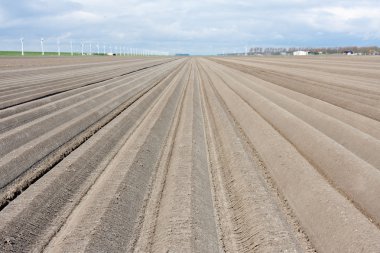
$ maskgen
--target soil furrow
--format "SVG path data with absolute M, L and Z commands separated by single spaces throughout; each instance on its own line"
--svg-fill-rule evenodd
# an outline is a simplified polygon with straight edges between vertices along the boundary
M 359 251 L 377 251 L 380 247 L 379 241 L 380 233 L 377 227 L 373 224 L 346 199 L 333 188 L 328 183 L 302 155 L 250 106 L 235 93 L 218 77 L 207 68 L 218 92 L 225 102 L 228 108 L 262 158 L 271 175 L 298 218 L 303 228 L 317 251 L 348 251 L 352 252 Z
M 380 133 L 378 130 L 380 127 L 380 123 L 374 120 L 333 105 L 328 103 L 300 93 L 285 88 L 263 80 L 255 77 L 252 75 L 246 74 L 240 71 L 229 68 L 228 67 L 228 71 L 232 72 L 238 78 L 242 80 L 249 85 L 249 87 L 255 87 L 259 85 L 264 88 L 269 89 L 276 93 L 279 93 L 288 97 L 295 101 L 299 102 L 306 106 L 306 107 L 310 107 L 323 113 L 337 120 L 341 121 L 358 129 L 363 132 L 372 136 L 380 140 Z
M 316 129 L 301 120 L 281 107 L 277 106 L 271 101 L 261 96 L 254 91 L 248 89 L 243 85 L 236 81 L 232 87 L 232 80 L 229 76 L 225 76 L 224 82 L 267 121 L 295 146 L 304 157 L 337 189 L 338 189 L 348 198 L 366 215 L 378 225 L 380 221 L 380 204 L 374 203 L 380 194 L 380 171 L 365 161 L 361 159 Z M 305 138 L 309 141 L 305 142 Z M 318 145 L 319 149 L 315 149 Z
M 163 93 L 157 101 L 155 105 L 136 129 L 107 167 L 103 173 L 91 188 L 87 195 L 75 209 L 62 229 L 51 242 L 45 251 L 63 252 L 67 252 L 70 248 L 75 251 L 84 251 L 91 239 L 90 232 L 95 230 L 103 217 L 107 216 L 112 202 L 116 195 L 120 186 L 132 167 L 135 158 L 150 132 L 156 123 L 161 112 L 166 109 L 167 104 L 169 100 L 180 88 L 178 85 L 178 78 L 183 76 L 185 72 L 183 70 L 171 83 L 167 89 Z M 75 243 L 79 237 L 82 243 Z M 72 248 L 73 243 L 76 244 L 76 249 Z M 150 120 L 155 116 L 157 120 Z M 103 201 L 96 201 L 101 198 Z M 94 222 L 95 219 L 99 222 Z M 92 203 L 96 203 L 94 206 Z
M 270 64 L 265 64 L 257 63 L 253 64 L 248 61 L 230 61 L 236 63 L 246 65 L 253 67 L 254 66 L 258 68 L 261 72 L 276 73 L 280 75 L 285 74 L 295 79 L 305 79 L 310 81 L 315 85 L 320 86 L 324 88 L 331 88 L 333 87 L 341 92 L 345 92 L 351 94 L 356 94 L 368 98 L 379 99 L 380 91 L 377 86 L 378 82 L 378 78 L 372 77 L 371 79 L 369 73 L 362 73 L 363 77 L 358 79 L 350 75 L 352 72 L 346 69 L 347 74 L 344 75 L 335 73 L 329 73 L 328 70 L 324 72 L 317 72 L 310 69 L 303 69 L 301 68 L 295 69 L 287 67 L 280 67 L 276 66 L 276 63 Z
M 5 199 L 10 199 L 20 190 L 24 188 L 46 171 L 77 147 L 102 127 L 128 107 L 132 103 L 138 99 L 161 81 L 158 81 L 147 86 L 126 98 L 124 102 L 104 116 L 92 121 L 95 123 L 91 125 L 82 117 L 74 120 L 78 122 L 75 126 L 81 130 L 74 135 L 73 132 L 61 131 L 66 129 L 62 126 L 50 132 L 54 136 L 61 136 L 62 140 L 60 144 L 56 139 L 48 138 L 46 134 L 40 137 L 41 141 L 36 144 L 34 140 L 31 144 L 22 146 L 17 150 L 13 151 L 16 155 L 19 150 L 24 156 L 14 155 L 15 156 L 7 155 L 1 161 L 3 171 L 8 171 L 9 173 L 3 175 L 8 177 L 2 177 L 3 189 L 1 190 L 2 198 L 2 204 L 6 204 Z M 79 124 L 86 121 L 85 125 Z M 95 116 L 100 114 L 95 113 Z M 90 117 L 92 115 L 87 113 Z
M 144 211 L 144 200 L 148 191 L 150 182 L 153 178 L 161 156 L 161 151 L 166 140 L 182 95 L 184 88 L 187 83 L 187 78 L 182 78 L 178 83 L 173 95 L 169 98 L 164 109 L 158 116 L 157 120 L 140 146 L 127 172 L 118 186 L 116 192 L 113 196 L 105 215 L 100 220 L 93 232 L 89 242 L 86 247 L 85 251 L 91 252 L 98 251 L 122 251 L 127 249 L 133 237 L 133 233 L 140 214 Z
M 229 67 L 236 68 L 242 71 L 260 78 L 264 80 L 284 87 L 319 99 L 338 106 L 363 115 L 378 121 L 380 120 L 380 110 L 378 107 L 379 100 L 375 100 L 376 105 L 370 105 L 373 103 L 363 103 L 362 104 L 363 100 L 358 97 L 353 97 L 349 95 L 345 96 L 341 93 L 330 90 L 325 90 L 309 85 L 305 86 L 305 82 L 307 84 L 310 82 L 300 81 L 295 79 L 287 76 L 283 74 L 271 73 L 257 71 L 251 67 L 243 66 L 245 65 L 237 66 L 234 64 L 223 63 L 228 65 Z M 362 100 L 361 103 L 357 100 Z
M 0 172 L 0 252 L 261 252 L 380 252 L 380 92 L 379 79 L 380 61 L 378 57 L 309 56 L 305 57 L 92 57 L 6 57 L 0 59 Z
M 16 106 L 3 110 L 0 111 L 0 118 L 4 118 L 15 115 L 15 114 L 36 108 L 43 105 L 57 102 L 68 97 L 78 95 L 85 91 L 104 86 L 108 86 L 106 85 L 114 82 L 102 82 L 100 83 L 89 86 L 84 86 L 80 88 L 62 93 L 52 96 L 46 97 L 42 99 L 35 100 L 27 103 Z M 149 69 L 145 69 L 138 72 L 133 73 L 124 80 L 128 80 L 130 78 L 132 78 L 137 75 L 143 75 L 144 71 L 149 71 Z M 118 77 L 114 79 L 116 80 L 115 81 L 122 79 L 122 77 Z M 158 68 L 156 67 L 157 68 L 152 68 L 152 70 Z
M 221 223 L 233 223 L 232 228 L 228 229 L 234 233 L 228 235 L 227 231 L 224 232 L 225 236 L 231 237 L 228 240 L 234 240 L 233 244 L 238 246 L 229 248 L 227 252 L 287 252 L 303 252 L 297 242 L 293 235 L 296 229 L 291 229 L 285 218 L 276 203 L 265 181 L 264 176 L 260 174 L 263 165 L 256 157 L 252 156 L 253 152 L 251 150 L 247 150 L 244 144 L 244 139 L 236 132 L 237 128 L 225 112 L 210 86 L 212 84 L 206 84 L 205 90 L 207 94 L 207 100 L 209 114 L 212 122 L 211 127 L 215 136 L 210 142 L 215 142 L 216 148 L 215 153 L 220 164 L 217 169 L 213 170 L 215 174 L 216 184 L 221 184 L 215 188 L 224 188 L 225 196 L 218 197 L 228 199 L 225 209 L 229 210 L 231 216 L 229 221 L 224 215 L 220 217 Z M 219 190 L 216 194 L 220 194 Z
M 174 76 L 170 75 L 166 80 L 152 89 L 101 129 L 77 149 L 64 159 L 47 174 L 29 188 L 27 192 L 9 204 L 0 214 L 2 221 L 0 225 L 2 249 L 10 252 L 31 251 L 41 251 L 63 224 L 71 212 L 98 177 L 115 156 L 134 130 L 147 115 L 156 100 Z M 22 233 L 19 232 L 22 227 Z
M 50 81 L 49 86 L 45 88 L 42 88 L 42 92 L 38 89 L 33 88 L 31 92 L 27 92 L 24 96 L 17 94 L 9 95 L 10 99 L 3 98 L 0 104 L 0 109 L 6 109 L 15 106 L 30 102 L 36 100 L 59 94 L 65 92 L 83 87 L 92 85 L 119 77 L 149 68 L 164 64 L 164 63 L 154 63 L 147 65 L 137 66 L 129 70 L 128 69 L 123 69 L 117 73 L 107 73 L 99 75 L 97 79 L 92 75 L 88 78 L 81 82 L 78 80 L 74 79 L 72 85 L 67 85 L 67 83 L 55 85 L 51 85 L 54 80 Z M 53 86 L 62 86 L 55 89 Z
M 231 72 L 226 68 L 220 68 L 220 66 L 215 66 L 218 67 L 217 72 L 220 74 L 228 72 L 228 76 L 229 80 L 225 79 L 229 83 L 233 80 L 240 83 L 260 95 L 271 101 L 311 126 L 317 129 L 349 150 L 354 153 L 362 159 L 366 161 L 376 168 L 380 168 L 380 158 L 378 154 L 380 154 L 380 141 L 352 127 L 322 113 L 294 100 L 288 98 L 266 87 L 266 85 L 260 85 L 252 82 L 251 80 L 242 78 L 238 73 Z
M 219 251 L 210 185 L 206 147 L 204 135 L 204 126 L 201 106 L 200 101 L 198 73 L 193 63 L 190 81 L 186 93 L 185 101 L 172 151 L 161 199 L 159 205 L 156 224 L 152 241 L 152 251 L 155 252 L 217 252 Z

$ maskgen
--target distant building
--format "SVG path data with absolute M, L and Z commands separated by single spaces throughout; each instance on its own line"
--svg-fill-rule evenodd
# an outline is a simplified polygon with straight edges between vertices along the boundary
M 304 56 L 309 55 L 309 52 L 307 51 L 297 51 L 293 52 L 293 55 L 296 56 Z
M 175 54 L 175 56 L 191 56 L 189 54 L 185 53 L 179 53 Z

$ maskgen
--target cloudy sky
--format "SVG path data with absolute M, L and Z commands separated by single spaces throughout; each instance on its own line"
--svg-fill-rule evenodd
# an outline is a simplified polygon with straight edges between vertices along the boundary
M 245 46 L 277 47 L 314 46 L 380 45 L 380 0 L 206 0 L 76 0 L 0 0 L 0 50 L 19 49 L 19 38 L 24 37 L 26 50 L 39 50 L 39 38 L 44 37 L 48 50 L 56 50 L 56 40 L 60 40 L 64 51 L 71 39 L 77 48 L 81 41 L 111 45 L 151 49 L 174 52 L 186 52 L 194 54 L 209 54 L 225 52 L 243 51 Z

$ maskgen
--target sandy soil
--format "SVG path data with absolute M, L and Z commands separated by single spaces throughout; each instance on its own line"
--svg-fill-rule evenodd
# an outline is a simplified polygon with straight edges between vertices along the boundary
M 38 57 L 25 59 L 0 58 L 0 252 L 380 252 L 380 59 L 375 57 L 330 57 L 142 58 L 51 58 L 47 60 Z

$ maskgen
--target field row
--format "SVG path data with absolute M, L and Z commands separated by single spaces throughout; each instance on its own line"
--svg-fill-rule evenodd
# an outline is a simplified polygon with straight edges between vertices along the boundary
M 0 204 L 0 248 L 2 252 L 42 251 L 49 252 L 335 252 L 380 252 L 380 89 L 379 78 L 380 62 L 365 57 L 352 60 L 340 58 L 219 58 L 164 58 L 113 60 L 108 62 L 57 64 L 53 66 L 3 70 L 0 82 Z

